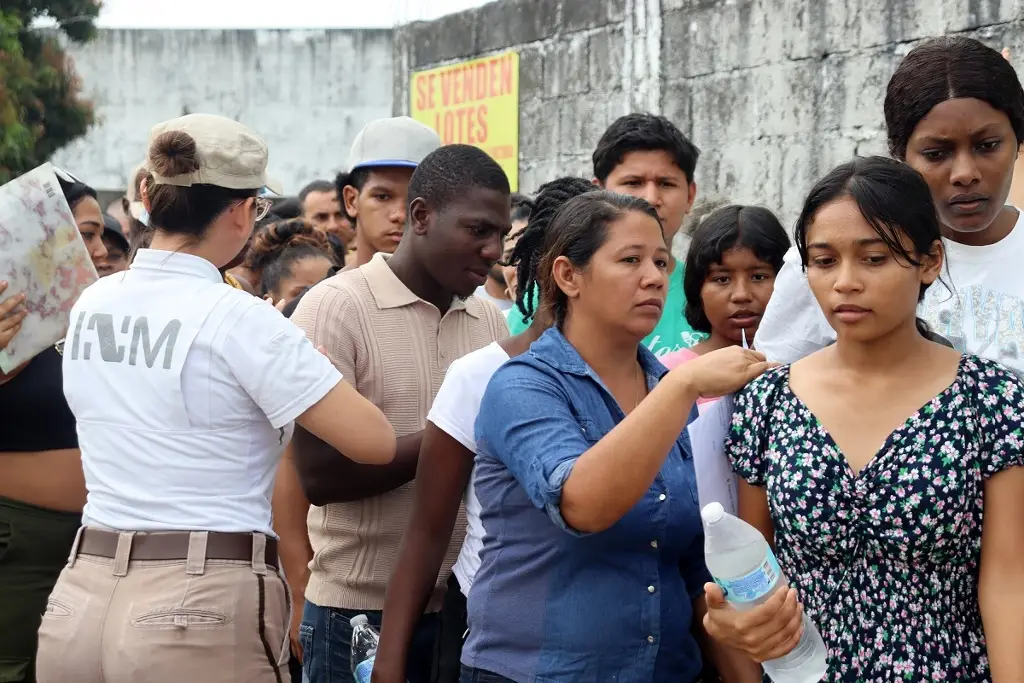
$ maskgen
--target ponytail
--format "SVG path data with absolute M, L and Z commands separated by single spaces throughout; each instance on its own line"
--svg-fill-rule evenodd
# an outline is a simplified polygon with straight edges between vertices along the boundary
M 559 210 L 570 198 L 599 189 L 589 181 L 579 177 L 567 176 L 548 182 L 541 186 L 534 200 L 528 204 L 530 212 L 528 222 L 510 257 L 510 264 L 517 268 L 518 289 L 516 303 L 517 307 L 524 317 L 524 322 L 533 317 L 537 306 L 536 295 L 539 267 L 546 235 L 553 220 Z

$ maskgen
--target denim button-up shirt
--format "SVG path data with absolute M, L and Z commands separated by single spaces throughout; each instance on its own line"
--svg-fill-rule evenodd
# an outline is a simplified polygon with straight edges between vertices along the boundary
M 677 439 L 649 490 L 621 520 L 604 532 L 584 535 L 569 527 L 560 512 L 561 492 L 578 458 L 626 417 L 609 391 L 558 330 L 548 330 L 527 353 L 512 359 L 496 372 L 486 390 L 476 425 L 478 449 L 474 482 L 485 533 L 480 567 L 468 600 L 470 634 L 463 652 L 463 664 L 496 673 L 518 682 L 689 683 L 700 674 L 700 652 L 691 634 L 692 602 L 709 578 L 703 559 L 703 537 L 692 457 L 685 431 Z M 647 349 L 638 346 L 639 361 L 652 387 L 667 371 Z

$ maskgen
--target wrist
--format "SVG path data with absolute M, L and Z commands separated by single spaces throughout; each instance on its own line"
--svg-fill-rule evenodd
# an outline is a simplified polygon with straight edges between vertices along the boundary
M 385 647 L 378 646 L 373 668 L 373 680 L 387 682 L 404 680 L 405 676 L 404 663 L 407 657 L 407 652 L 398 652 L 396 648 L 389 648 L 387 644 L 382 643 Z
M 693 375 L 685 365 L 671 372 L 665 378 L 670 382 L 670 386 L 679 401 L 683 402 L 692 403 L 696 401 L 701 395 L 700 390 Z

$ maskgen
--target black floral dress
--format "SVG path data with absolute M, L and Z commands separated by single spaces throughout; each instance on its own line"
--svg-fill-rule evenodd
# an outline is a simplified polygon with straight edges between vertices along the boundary
M 727 447 L 735 472 L 753 485 L 766 487 L 779 562 L 798 592 L 829 649 L 829 672 L 825 681 L 862 683 L 888 681 L 989 681 L 990 677 L 977 594 L 985 479 L 1008 467 L 1024 465 L 1024 383 L 997 363 L 964 355 L 954 382 L 898 428 L 860 473 L 855 475 L 832 439 L 808 408 L 789 388 L 789 366 L 768 371 L 739 394 Z

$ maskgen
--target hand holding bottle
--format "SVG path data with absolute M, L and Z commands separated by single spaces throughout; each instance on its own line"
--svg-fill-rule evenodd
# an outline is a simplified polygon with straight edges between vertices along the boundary
M 726 512 L 720 503 L 711 503 L 704 507 L 701 514 L 705 532 L 705 562 L 715 582 L 705 585 L 707 612 L 703 624 L 711 637 L 763 664 L 763 669 L 775 683 L 817 683 L 827 674 L 827 649 L 817 629 L 804 611 L 764 536 L 752 525 Z
M 739 611 L 727 602 L 721 588 L 717 584 L 709 583 L 705 585 L 707 611 L 704 621 L 705 630 L 714 639 L 745 654 L 758 663 L 773 660 L 788 654 L 795 648 L 803 634 L 803 609 L 798 601 L 795 589 L 791 588 L 776 591 L 765 603 L 746 611 Z

